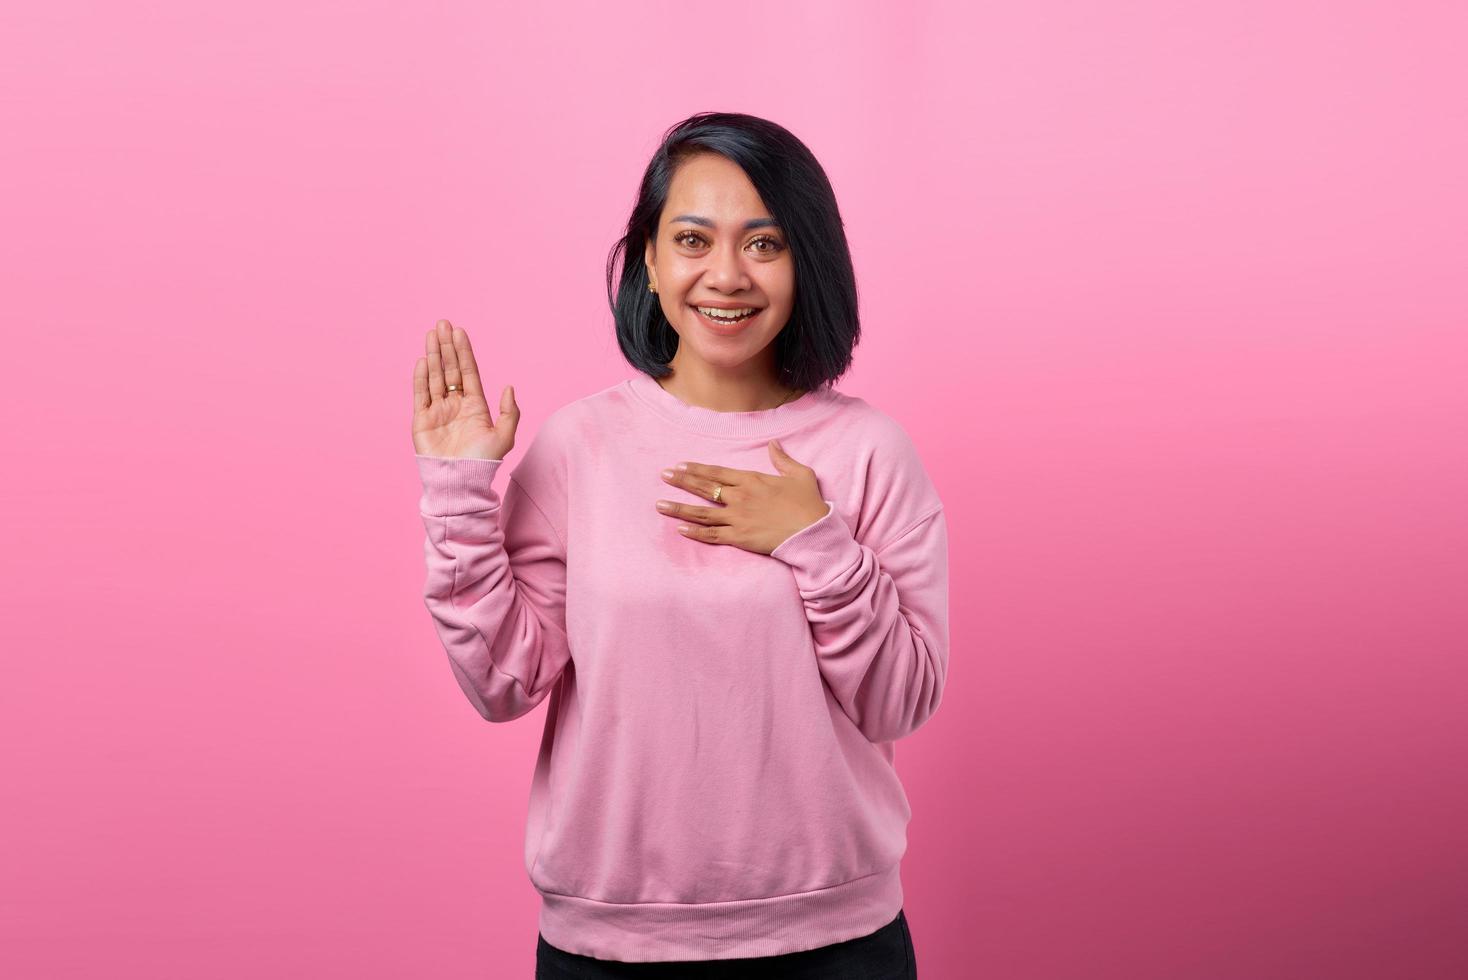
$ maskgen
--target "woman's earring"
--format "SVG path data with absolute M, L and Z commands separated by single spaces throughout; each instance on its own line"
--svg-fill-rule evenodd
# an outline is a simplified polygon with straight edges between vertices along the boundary
M 651 292 L 656 293 L 656 288 L 655 284 L 650 282 L 648 287 Z

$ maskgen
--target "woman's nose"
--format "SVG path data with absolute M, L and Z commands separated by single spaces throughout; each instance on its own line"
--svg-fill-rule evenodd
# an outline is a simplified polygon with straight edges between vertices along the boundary
M 709 259 L 710 264 L 705 274 L 705 278 L 709 285 L 726 292 L 738 292 L 749 287 L 748 277 L 744 271 L 742 259 L 736 251 L 730 248 L 714 250 Z

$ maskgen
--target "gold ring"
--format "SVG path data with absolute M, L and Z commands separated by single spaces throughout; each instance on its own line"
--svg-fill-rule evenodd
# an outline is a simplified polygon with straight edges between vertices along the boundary
M 723 489 L 721 485 L 716 485 L 716 487 L 711 498 L 713 502 L 720 502 L 721 493 Z

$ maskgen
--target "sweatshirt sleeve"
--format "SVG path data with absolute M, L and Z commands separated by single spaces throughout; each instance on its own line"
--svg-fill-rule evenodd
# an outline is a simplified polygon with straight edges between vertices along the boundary
M 427 534 L 424 600 L 460 687 L 482 717 L 495 722 L 510 721 L 530 711 L 549 693 L 570 659 L 565 619 L 566 568 L 564 543 L 556 525 L 525 491 L 516 473 L 509 474 L 502 498 L 491 485 L 505 461 L 416 455 L 423 490 L 419 507 Z
M 790 565 L 811 626 L 818 665 L 824 679 L 845 712 L 871 742 L 891 741 L 907 737 L 923 725 L 938 708 L 946 679 L 949 650 L 947 528 L 941 504 L 877 550 L 857 540 L 830 500 L 829 513 L 782 542 L 771 554 Z

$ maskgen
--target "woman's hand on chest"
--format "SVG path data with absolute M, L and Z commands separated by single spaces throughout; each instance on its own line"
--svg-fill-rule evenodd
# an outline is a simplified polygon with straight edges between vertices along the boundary
M 678 520 L 685 536 L 705 543 L 730 545 L 759 554 L 769 554 L 788 538 L 826 515 L 831 507 L 824 501 L 814 469 L 788 456 L 774 439 L 767 446 L 778 475 L 689 461 L 676 464 L 662 472 L 664 481 L 710 501 L 701 505 L 658 499 L 654 504 L 662 515 Z

